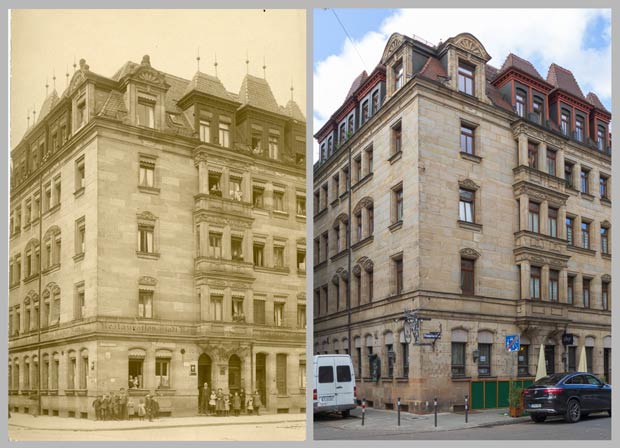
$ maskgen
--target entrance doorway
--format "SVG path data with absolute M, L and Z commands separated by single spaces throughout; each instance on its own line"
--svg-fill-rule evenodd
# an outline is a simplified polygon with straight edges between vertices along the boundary
M 203 386 L 205 382 L 207 382 L 211 390 L 213 386 L 211 379 L 212 363 L 211 358 L 207 355 L 203 353 L 200 356 L 198 360 L 198 409 L 200 409 L 200 405 L 202 398 L 203 390 Z
M 555 373 L 555 346 L 551 345 L 546 345 L 544 351 L 545 349 L 545 363 L 547 375 L 550 375 Z
M 259 392 L 261 399 L 263 407 L 267 407 L 266 394 L 266 354 L 258 353 L 256 356 L 256 388 Z
M 228 372 L 229 370 L 228 387 L 229 393 L 233 396 L 235 392 L 239 392 L 241 387 L 241 362 L 240 358 L 236 355 L 232 355 L 229 359 Z

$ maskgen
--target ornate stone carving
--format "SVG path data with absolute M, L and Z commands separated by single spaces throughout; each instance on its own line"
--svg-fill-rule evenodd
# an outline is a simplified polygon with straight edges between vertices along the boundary
M 340 213 L 336 218 L 333 224 L 333 226 L 334 228 L 338 226 L 340 223 L 341 221 L 343 224 L 347 224 L 349 220 L 348 217 L 349 216 L 345 213 Z
M 359 276 L 361 273 L 361 268 L 359 264 L 356 264 L 352 269 L 352 271 L 355 276 Z
M 299 292 L 297 295 L 297 299 L 300 300 L 306 300 L 306 293 L 304 292 Z
M 611 282 L 611 276 L 608 274 L 604 274 L 601 276 L 601 280 L 604 282 Z
M 138 214 L 138 219 L 146 220 L 155 221 L 156 219 L 155 215 L 148 211 L 145 211 Z
M 139 284 L 141 285 L 154 286 L 157 284 L 157 280 L 155 278 L 148 276 L 141 276 L 139 279 Z
M 459 182 L 459 186 L 466 189 L 473 190 L 477 190 L 479 189 L 479 185 L 478 185 L 472 180 L 468 178 Z
M 476 249 L 470 248 L 464 248 L 460 250 L 460 255 L 465 258 L 472 259 L 477 259 L 480 257 L 480 253 L 475 250 Z
M 373 205 L 373 200 L 371 197 L 367 196 L 359 200 L 353 210 L 354 215 L 355 214 L 361 210 L 363 208 L 368 208 L 368 207 Z
M 463 49 L 476 55 L 480 57 L 484 56 L 479 46 L 472 40 L 467 38 L 464 38 L 457 42 L 457 45 Z
M 337 286 L 339 285 L 339 277 L 336 273 L 332 278 L 332 283 Z
M 604 227 L 607 228 L 611 227 L 611 223 L 607 220 L 603 220 L 605 221 L 602 221 L 600 225 L 602 226 L 600 227 Z
M 384 64 L 390 57 L 401 45 L 403 41 L 403 36 L 398 33 L 394 33 L 390 38 L 384 50 L 381 61 Z

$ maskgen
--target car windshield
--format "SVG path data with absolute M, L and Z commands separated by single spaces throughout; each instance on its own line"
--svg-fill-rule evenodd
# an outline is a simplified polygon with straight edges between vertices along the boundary
M 558 383 L 565 375 L 566 374 L 554 374 L 552 375 L 546 376 L 540 379 L 533 384 L 535 386 L 539 386 L 554 385 Z

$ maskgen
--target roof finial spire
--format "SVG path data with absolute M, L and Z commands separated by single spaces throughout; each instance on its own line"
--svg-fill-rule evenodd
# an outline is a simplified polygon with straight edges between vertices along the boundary
M 294 101 L 294 91 L 293 80 L 291 77 L 291 85 L 290 89 L 291 93 L 291 101 Z
M 56 90 L 56 83 L 55 68 L 53 70 L 53 89 Z
M 217 54 L 218 53 L 214 52 L 214 62 L 215 76 L 217 79 L 218 75 L 217 69 L 218 65 L 217 58 Z
M 48 96 L 48 92 L 49 86 L 48 79 L 46 76 L 46 82 L 45 86 L 46 92 L 46 97 Z
M 264 79 L 266 79 L 266 68 L 267 68 L 265 60 L 265 55 L 263 58 L 263 71 Z
M 69 77 L 68 66 L 66 66 L 66 75 L 65 73 L 66 81 L 66 87 L 68 87 L 69 83 Z
M 28 109 L 27 114 L 27 129 L 29 129 L 30 125 L 30 114 Z
M 246 62 L 245 60 L 246 66 L 246 74 L 249 74 L 249 54 L 247 49 L 246 51 Z
M 73 67 L 73 69 L 74 73 L 75 73 L 77 65 L 76 64 L 76 59 L 74 54 Z
M 36 111 L 37 110 L 33 109 L 33 126 L 35 125 L 36 121 Z
M 200 69 L 200 48 L 198 47 L 196 60 L 197 62 L 197 70 L 199 73 Z

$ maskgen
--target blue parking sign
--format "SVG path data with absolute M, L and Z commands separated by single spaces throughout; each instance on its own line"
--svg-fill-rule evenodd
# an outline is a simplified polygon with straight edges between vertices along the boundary
M 510 352 L 512 352 L 519 351 L 520 347 L 520 335 L 507 335 L 506 338 L 506 349 Z

